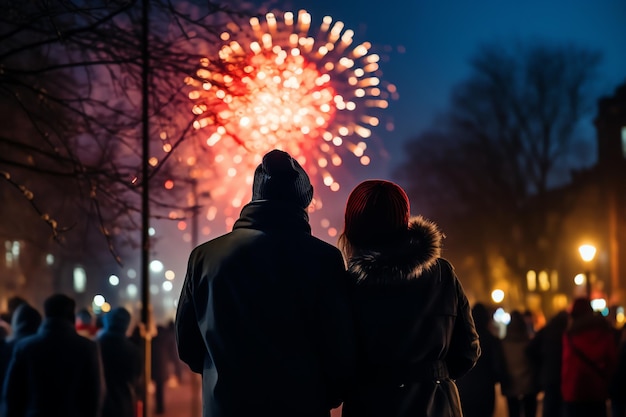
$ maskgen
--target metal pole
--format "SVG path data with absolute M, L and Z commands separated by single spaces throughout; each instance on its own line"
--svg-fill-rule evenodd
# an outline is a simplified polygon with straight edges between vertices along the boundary
M 590 270 L 586 270 L 585 273 L 586 293 L 590 301 L 591 299 L 592 290 L 591 283 L 591 272 Z
M 199 212 L 198 200 L 197 181 L 195 177 L 191 179 L 193 203 L 192 221 L 191 230 L 191 246 L 193 250 L 198 244 L 198 210 Z M 193 372 L 191 374 L 191 416 L 196 417 L 201 414 L 199 405 L 200 401 L 199 392 L 200 388 L 199 375 Z
M 142 222 L 141 247 L 141 322 L 143 326 L 144 352 L 144 383 L 142 395 L 143 406 L 142 411 L 142 417 L 148 417 L 150 408 L 150 401 L 149 388 L 151 381 L 151 344 L 150 317 L 149 264 L 150 243 L 149 238 L 149 166 L 148 162 L 149 156 L 149 80 L 150 60 L 148 44 L 149 24 L 149 0 L 142 0 L 142 32 L 141 36 L 142 78 L 142 195 L 142 211 L 141 218 Z

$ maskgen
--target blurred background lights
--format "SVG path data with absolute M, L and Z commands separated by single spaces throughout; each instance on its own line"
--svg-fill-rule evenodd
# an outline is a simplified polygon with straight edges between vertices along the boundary
M 126 289 L 127 296 L 130 298 L 132 298 L 136 297 L 138 293 L 138 289 L 137 285 L 133 284 L 129 284 Z
M 94 296 L 93 300 L 93 304 L 98 307 L 102 307 L 102 306 L 105 302 L 105 298 L 103 295 L 99 294 L 98 294 Z
M 595 311 L 601 312 L 606 316 L 608 314 L 607 303 L 605 299 L 599 298 L 601 299 L 592 299 L 591 302 L 592 309 Z M 607 309 L 607 314 L 604 314 L 605 309 L 606 311 Z
M 86 283 L 87 279 L 85 269 L 80 266 L 74 268 L 73 273 L 73 284 L 74 290 L 78 293 L 82 293 L 85 291 Z
M 580 286 L 584 284 L 586 279 L 585 275 L 583 274 L 578 274 L 574 277 L 574 281 L 575 285 Z
M 496 303 L 498 303 L 502 302 L 505 296 L 505 294 L 503 290 L 499 289 L 496 289 L 492 291 L 491 296 L 492 300 Z
M 115 286 L 117 286 L 119 283 L 120 282 L 119 277 L 116 276 L 116 275 L 112 275 L 109 277 L 109 281 L 110 285 Z
M 498 323 L 500 323 L 504 325 L 508 325 L 510 321 L 510 314 L 507 312 L 502 308 L 497 308 L 493 315 L 493 319 Z
M 171 281 L 164 281 L 162 284 L 162 289 L 167 292 L 171 291 L 173 289 L 173 285 Z
M 164 266 L 162 262 L 158 260 L 153 260 L 152 262 L 151 260 L 149 267 L 151 272 L 157 273 L 162 272 L 164 268 Z
M 172 280 L 175 278 L 175 275 L 174 271 L 170 270 L 166 270 L 168 271 L 165 271 L 165 277 L 166 279 L 171 281 Z

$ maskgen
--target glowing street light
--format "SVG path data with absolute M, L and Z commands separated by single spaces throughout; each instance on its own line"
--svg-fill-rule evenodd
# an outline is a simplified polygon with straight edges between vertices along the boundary
M 595 246 L 588 244 L 584 244 L 578 248 L 581 258 L 588 266 L 585 272 L 587 296 L 591 299 L 591 275 L 590 264 L 595 257 L 597 250 Z
M 503 290 L 499 289 L 494 289 L 491 294 L 492 300 L 496 303 L 501 303 L 503 300 L 505 296 L 505 294 Z

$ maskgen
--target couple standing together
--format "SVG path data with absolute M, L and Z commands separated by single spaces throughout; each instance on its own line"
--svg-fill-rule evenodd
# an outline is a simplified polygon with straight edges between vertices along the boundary
M 345 225 L 337 248 L 312 236 L 307 211 L 314 192 L 306 172 L 289 154 L 275 149 L 264 156 L 254 173 L 252 201 L 244 207 L 231 232 L 200 245 L 192 251 L 178 306 L 176 324 L 179 356 L 194 372 L 202 374 L 203 417 L 326 417 L 341 404 L 343 417 L 460 417 L 461 408 L 454 380 L 472 369 L 481 353 L 467 297 L 449 262 L 440 257 L 443 235 L 433 223 L 421 217 L 411 218 L 409 200 L 403 189 L 391 182 L 376 179 L 362 182 L 350 193 L 345 210 Z

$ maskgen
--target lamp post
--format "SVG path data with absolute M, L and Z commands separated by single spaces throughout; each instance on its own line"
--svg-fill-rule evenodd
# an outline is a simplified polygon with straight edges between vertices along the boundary
M 593 260 L 596 254 L 596 247 L 592 245 L 588 244 L 583 244 L 578 249 L 580 255 L 582 259 L 587 265 L 585 272 L 586 290 L 588 298 L 591 299 L 591 269 L 590 264 Z

